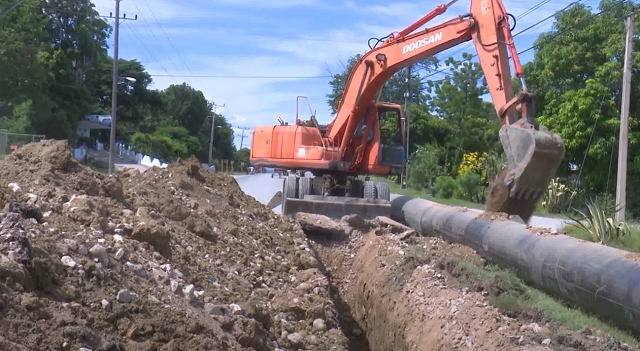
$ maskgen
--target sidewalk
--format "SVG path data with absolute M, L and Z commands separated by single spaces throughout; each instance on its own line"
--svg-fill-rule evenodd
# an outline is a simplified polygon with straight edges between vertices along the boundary
M 146 171 L 149 167 L 121 157 L 116 153 L 114 162 L 114 166 L 116 169 L 133 168 L 137 169 L 141 172 Z M 109 162 L 109 152 L 105 150 L 104 151 L 100 151 L 89 149 L 87 149 L 87 158 L 93 160 L 99 164 L 103 167 L 108 168 Z

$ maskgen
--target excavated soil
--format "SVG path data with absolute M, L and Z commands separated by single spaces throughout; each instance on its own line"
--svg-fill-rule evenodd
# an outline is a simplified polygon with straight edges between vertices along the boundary
M 141 174 L 136 169 L 109 176 L 92 171 L 76 162 L 66 141 L 47 140 L 22 147 L 0 161 L 0 295 L 0 350 L 296 350 L 347 350 L 351 345 L 343 333 L 337 305 L 331 299 L 328 279 L 322 272 L 300 227 L 291 220 L 275 214 L 242 191 L 232 177 L 203 170 L 197 160 L 180 161 L 164 169 L 152 168 Z
M 509 276 L 497 274 L 489 281 L 481 281 L 470 267 L 482 268 L 485 263 L 472 249 L 456 244 L 450 244 L 436 238 L 421 237 L 409 228 L 386 221 L 367 221 L 351 216 L 335 221 L 323 216 L 298 214 L 296 218 L 313 241 L 312 249 L 317 252 L 333 287 L 334 300 L 339 300 L 352 311 L 353 319 L 341 321 L 348 337 L 366 335 L 370 351 L 395 350 L 637 350 L 613 338 L 588 328 L 573 333 L 547 320 L 542 311 L 535 309 L 502 311 L 492 306 L 491 301 L 509 292 Z
M 505 168 L 491 184 L 485 203 L 484 212 L 499 213 L 504 212 L 518 214 L 521 219 L 525 222 L 529 220 L 535 211 L 537 201 L 524 201 L 520 199 L 517 200 L 509 197 L 510 188 L 505 183 L 505 179 L 508 174 L 508 170 Z
M 525 224 L 519 216 L 515 215 L 510 215 L 506 213 L 502 212 L 483 212 L 476 217 L 477 219 L 492 222 L 500 222 L 509 220 L 514 221 L 518 223 Z M 533 235 L 546 237 L 547 236 L 552 236 L 562 234 L 567 234 L 563 231 L 558 231 L 557 229 L 553 228 L 535 227 L 527 225 L 527 230 Z

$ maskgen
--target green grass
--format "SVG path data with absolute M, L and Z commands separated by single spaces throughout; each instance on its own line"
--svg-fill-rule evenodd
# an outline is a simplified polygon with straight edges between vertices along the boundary
M 382 177 L 371 177 L 371 180 L 375 182 L 383 181 L 388 183 L 389 187 L 391 193 L 420 198 L 444 205 L 453 206 L 464 207 L 478 209 L 483 209 L 485 204 L 481 204 L 459 199 L 445 199 L 431 196 L 422 191 L 411 188 L 404 189 L 398 184 Z M 543 210 L 538 203 L 538 207 L 534 213 L 534 215 L 539 216 L 559 218 L 568 218 L 565 214 L 550 214 Z
M 612 336 L 623 342 L 633 345 L 638 345 L 639 341 L 631 334 L 621 330 L 595 316 L 585 313 L 578 309 L 573 308 L 541 291 L 531 287 L 522 282 L 513 272 L 505 270 L 493 265 L 484 266 L 459 257 L 449 259 L 456 264 L 454 264 L 458 276 L 462 271 L 467 280 L 478 281 L 495 293 L 490 295 L 490 303 L 508 315 L 522 315 L 536 311 L 541 311 L 547 320 L 558 322 L 570 331 L 578 331 L 585 327 L 595 329 Z M 465 281 L 458 279 L 460 284 L 467 285 Z M 499 288 L 500 293 L 495 295 L 496 287 Z M 448 264 L 449 270 L 452 265 Z
M 98 163 L 92 160 L 89 160 L 84 163 L 85 166 L 90 168 L 95 171 L 101 173 L 108 174 L 108 168 L 104 167 Z M 117 173 L 121 172 L 119 169 L 115 168 L 113 173 Z
M 620 238 L 616 238 L 609 241 L 605 243 L 606 245 L 620 249 L 628 251 L 636 252 L 640 252 L 640 228 L 636 226 L 630 226 L 630 229 L 628 233 Z M 562 229 L 566 234 L 576 238 L 588 241 L 592 241 L 590 234 L 585 230 L 581 228 L 576 227 L 572 225 L 565 225 Z

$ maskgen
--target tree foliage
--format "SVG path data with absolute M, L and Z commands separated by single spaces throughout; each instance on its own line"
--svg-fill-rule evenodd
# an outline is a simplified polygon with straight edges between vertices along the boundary
M 113 33 L 110 24 L 100 17 L 90 0 L 27 0 L 20 4 L 18 0 L 0 2 L 0 13 L 3 13 L 0 29 L 0 85 L 5 88 L 0 90 L 0 127 L 13 132 L 43 134 L 48 138 L 74 139 L 77 123 L 89 114 L 111 114 L 113 58 L 108 56 L 107 38 Z M 233 131 L 224 117 L 213 113 L 212 105 L 201 92 L 185 84 L 173 85 L 164 90 L 151 90 L 152 78 L 142 63 L 136 60 L 119 59 L 119 76 L 136 78 L 134 83 L 123 80 L 118 86 L 117 135 L 119 140 L 129 141 L 154 156 L 169 160 L 177 156 L 186 157 L 192 154 L 207 162 L 212 119 L 216 123 L 214 143 L 214 158 L 234 159 L 236 150 L 233 144 Z
M 342 72 L 334 75 L 329 84 L 332 91 L 325 96 L 333 114 L 336 114 L 341 99 L 352 72 L 364 55 L 358 54 L 349 58 Z M 390 78 L 387 83 L 383 86 L 380 98 L 382 101 L 404 104 L 405 82 L 407 73 L 406 69 L 402 69 Z M 412 101 L 419 103 L 424 101 L 424 94 L 425 86 L 420 76 L 415 70 L 411 72 L 411 77 L 409 81 Z M 420 63 L 420 67 L 437 67 L 437 59 L 434 57 Z M 359 77 L 355 77 L 351 79 L 359 79 Z

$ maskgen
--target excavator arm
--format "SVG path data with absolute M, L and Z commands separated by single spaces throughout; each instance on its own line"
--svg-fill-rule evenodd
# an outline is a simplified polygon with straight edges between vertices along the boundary
M 401 31 L 391 36 L 379 46 L 366 53 L 355 66 L 348 80 L 335 118 L 326 134 L 328 140 L 339 146 L 340 157 L 344 159 L 348 149 L 352 151 L 354 160 L 361 159 L 365 148 L 366 138 L 361 138 L 360 145 L 354 145 L 352 138 L 367 109 L 375 103 L 376 97 L 388 79 L 402 69 L 464 42 L 473 41 L 495 107 L 502 124 L 499 134 L 508 160 L 508 167 L 492 185 L 485 209 L 489 211 L 502 212 L 518 215 L 527 222 L 534 210 L 537 202 L 556 173 L 565 152 L 563 140 L 537 124 L 533 118 L 532 97 L 527 90 L 522 67 L 517 54 L 508 20 L 511 15 L 507 13 L 502 0 L 471 0 L 470 13 L 415 32 L 419 28 L 443 13 L 458 0 L 448 4 L 439 6 L 433 11 Z M 512 78 L 509 56 L 513 62 L 516 76 L 520 78 L 523 90 L 514 98 L 512 92 Z M 518 110 L 523 118 L 518 119 Z

